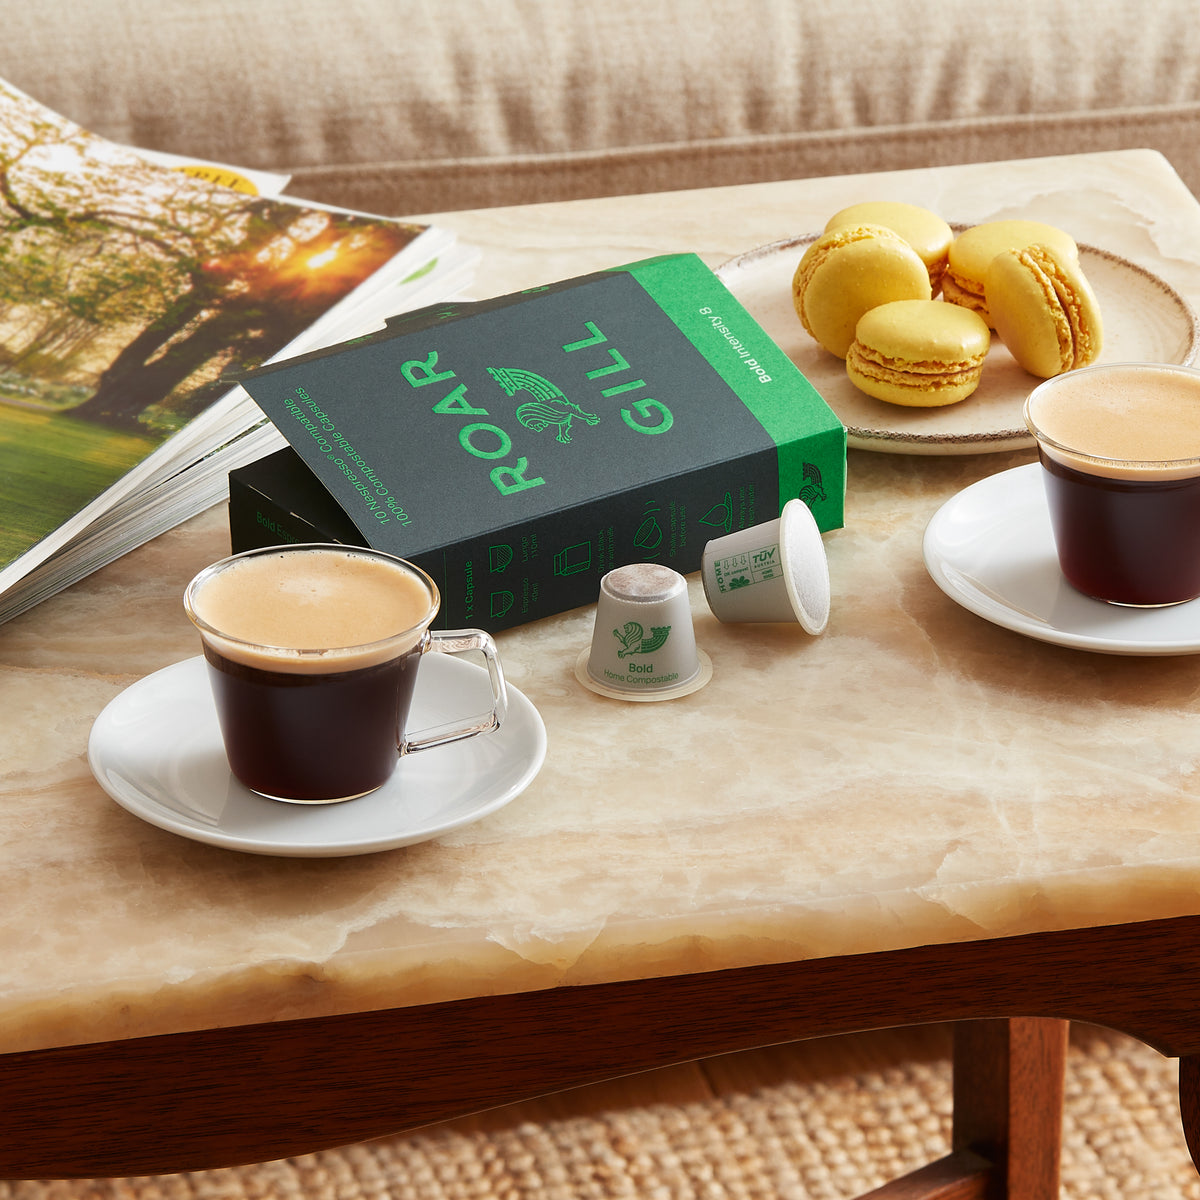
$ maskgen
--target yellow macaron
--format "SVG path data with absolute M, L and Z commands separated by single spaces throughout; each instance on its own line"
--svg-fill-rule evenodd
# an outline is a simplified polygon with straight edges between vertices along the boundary
M 947 265 L 949 249 L 954 237 L 952 227 L 937 214 L 923 207 L 898 201 L 868 201 L 852 205 L 837 212 L 826 222 L 825 231 L 865 224 L 878 225 L 892 230 L 906 240 L 920 256 L 928 271 L 933 296 L 938 294 Z
M 992 260 L 997 254 L 1035 244 L 1051 247 L 1067 258 L 1078 259 L 1078 250 L 1074 239 L 1061 229 L 1038 221 L 1014 219 L 988 222 L 967 228 L 955 238 L 949 250 L 947 273 L 943 282 L 943 294 L 946 299 L 980 313 L 988 323 L 992 324 L 985 296 L 985 275 Z
M 1055 248 L 1040 244 L 998 254 L 990 264 L 985 277 L 985 293 L 996 331 L 1016 361 L 1031 374 L 1045 379 L 1095 362 L 1102 348 L 1103 326 L 1099 303 L 1078 262 Z
M 828 351 L 843 359 L 852 341 L 858 319 L 871 308 L 883 303 L 904 299 L 930 299 L 932 294 L 927 270 L 921 258 L 902 236 L 883 226 L 864 224 L 833 229 L 812 242 L 794 272 L 792 287 L 794 307 L 805 329 Z
M 972 310 L 938 300 L 892 302 L 869 310 L 860 320 L 846 359 L 846 371 L 851 382 L 866 394 L 890 403 L 914 407 L 934 407 L 954 404 L 970 396 L 979 385 L 991 337 L 987 323 Z

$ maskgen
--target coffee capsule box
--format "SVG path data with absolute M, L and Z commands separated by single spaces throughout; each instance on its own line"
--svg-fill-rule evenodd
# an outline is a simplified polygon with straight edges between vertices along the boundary
M 803 498 L 823 531 L 840 527 L 844 516 L 846 430 L 816 390 L 707 266 L 694 255 L 670 255 L 481 302 L 457 302 L 390 319 L 386 330 L 362 340 L 269 365 L 241 380 L 291 446 L 230 476 L 230 526 L 235 550 L 288 541 L 345 541 L 366 544 L 414 562 L 435 578 L 444 600 L 440 622 L 496 631 L 594 602 L 603 576 L 624 565 L 651 562 L 685 574 L 698 570 L 708 540 L 778 517 L 788 500 Z

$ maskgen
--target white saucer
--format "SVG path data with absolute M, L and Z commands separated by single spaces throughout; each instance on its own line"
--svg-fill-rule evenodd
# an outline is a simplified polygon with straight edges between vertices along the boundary
M 256 854 L 299 857 L 334 857 L 382 851 L 427 840 L 476 821 L 504 806 L 521 793 L 538 773 L 546 753 L 546 732 L 539 712 L 518 689 L 508 685 L 508 715 L 498 731 L 404 757 L 388 783 L 373 794 L 339 804 L 300 807 L 260 798 L 232 778 L 224 751 L 203 657 L 192 658 L 147 676 L 116 696 L 96 718 L 89 740 L 89 764 L 99 783 L 120 806 L 149 823 L 192 840 Z M 422 662 L 413 703 L 411 728 L 423 730 L 486 709 L 491 700 L 486 671 L 471 663 L 434 652 Z
M 1002 627 L 1057 645 L 1120 655 L 1174 655 L 1200 652 L 1200 600 L 1163 608 L 1133 608 L 1106 604 L 1083 595 L 1066 582 L 1059 569 L 1039 465 L 1034 463 L 994 474 L 962 490 L 943 505 L 928 523 L 923 540 L 924 561 L 932 578 L 945 593 L 968 610 Z

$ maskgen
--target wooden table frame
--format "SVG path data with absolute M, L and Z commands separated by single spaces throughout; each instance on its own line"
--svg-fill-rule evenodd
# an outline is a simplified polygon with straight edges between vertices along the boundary
M 64 1178 L 173 1172 L 269 1160 L 385 1135 L 537 1095 L 710 1055 L 826 1035 L 931 1022 L 956 1021 L 953 1144 L 949 1156 L 869 1194 L 871 1200 L 1047 1200 L 1058 1195 L 1063 1079 L 1069 1019 L 1085 1020 L 1127 1032 L 1180 1061 L 1182 1119 L 1194 1161 L 1200 1143 L 1200 915 L 636 981 L 562 988 L 413 1007 L 17 1053 L 0 1057 L 0 1174 L 10 1178 Z

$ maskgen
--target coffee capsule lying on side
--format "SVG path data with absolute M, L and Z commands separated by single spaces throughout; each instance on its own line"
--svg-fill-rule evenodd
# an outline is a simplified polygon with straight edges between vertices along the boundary
M 829 616 L 831 592 L 827 558 L 819 529 L 807 505 L 798 498 L 786 503 L 780 517 L 743 530 L 739 530 L 708 542 L 702 558 L 702 578 L 707 601 L 714 615 L 723 622 L 798 622 L 808 633 L 817 634 L 825 629 Z

